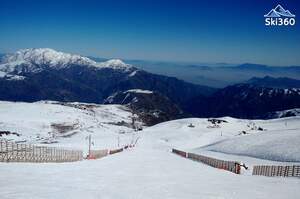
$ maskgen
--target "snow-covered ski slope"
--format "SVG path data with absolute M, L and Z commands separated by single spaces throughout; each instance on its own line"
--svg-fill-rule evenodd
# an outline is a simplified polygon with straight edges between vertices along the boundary
M 300 162 L 300 116 L 287 118 L 270 120 L 246 120 L 230 118 L 231 117 L 220 118 L 223 122 L 214 125 L 206 119 L 192 118 L 178 120 L 162 123 L 147 129 L 144 131 L 151 131 L 156 141 L 164 142 L 166 146 L 195 151 L 200 153 L 207 151 L 222 152 L 228 154 L 242 155 L 275 161 L 288 162 Z M 194 127 L 188 127 L 191 123 Z
M 14 134 L 2 137 L 10 140 L 19 141 L 26 141 L 26 143 L 37 144 L 45 144 L 53 146 L 76 149 L 87 150 L 87 141 L 86 137 L 91 134 L 93 139 L 94 148 L 108 148 L 117 147 L 117 139 L 118 139 L 124 142 L 127 137 L 129 137 L 124 135 L 133 131 L 130 127 L 132 113 L 124 106 L 118 105 L 99 105 L 93 104 L 71 103 L 59 104 L 58 102 L 44 101 L 33 103 L 26 103 L 0 102 L 0 130 L 14 132 L 21 134 L 18 136 Z
M 216 169 L 203 164 L 186 159 L 169 152 L 172 147 L 217 157 L 221 159 L 230 159 L 244 162 L 249 165 L 258 164 L 294 164 L 290 162 L 282 162 L 288 159 L 299 164 L 299 137 L 300 117 L 271 120 L 242 120 L 225 117 L 222 122 L 214 124 L 206 119 L 192 118 L 171 121 L 159 124 L 134 134 L 135 137 L 140 137 L 136 147 L 126 151 L 97 160 L 68 163 L 35 164 L 31 163 L 0 163 L 0 192 L 1 198 L 81 198 L 89 199 L 100 198 L 165 198 L 231 198 L 298 198 L 300 183 L 299 178 L 289 178 L 253 176 L 248 172 L 238 175 L 222 170 Z M 131 113 L 118 106 L 98 106 L 98 122 L 93 123 L 91 118 L 84 118 L 81 114 L 83 110 L 79 109 L 76 118 L 73 108 L 60 105 L 46 104 L 42 102 L 30 104 L 26 103 L 14 103 L 2 102 L 0 110 L 1 114 L 1 130 L 15 130 L 23 134 L 19 137 L 12 135 L 9 139 L 33 138 L 31 142 L 40 143 L 36 139 L 36 132 L 47 137 L 42 130 L 51 128 L 46 126 L 51 122 L 71 122 L 75 119 L 79 119 L 83 127 L 94 126 L 99 123 L 105 127 L 91 127 L 96 144 L 93 148 L 103 148 L 116 146 L 116 138 L 120 136 L 124 143 L 132 139 L 133 135 L 129 128 L 108 123 L 112 120 L 116 122 L 128 118 Z M 82 148 L 86 148 L 87 144 L 84 138 L 90 132 L 79 128 L 77 133 L 67 137 L 61 137 L 54 139 L 59 142 L 50 145 Z M 50 115 L 60 110 L 70 116 L 47 116 L 40 114 L 48 106 L 59 106 Z M 37 121 L 43 121 L 43 125 L 33 125 L 36 131 L 21 131 L 30 124 L 41 124 Z M 17 109 L 18 106 L 23 107 L 25 113 L 29 109 L 32 116 L 22 116 Z M 41 106 L 47 106 L 41 109 L 34 109 L 35 106 Z M 10 115 L 9 119 L 3 116 L 3 112 Z M 127 130 L 127 133 L 120 132 L 120 128 Z M 107 118 L 112 112 L 115 117 Z M 266 158 L 270 160 L 264 160 L 259 158 Z M 73 113 L 67 112 L 68 108 Z M 3 111 L 9 105 L 10 107 Z

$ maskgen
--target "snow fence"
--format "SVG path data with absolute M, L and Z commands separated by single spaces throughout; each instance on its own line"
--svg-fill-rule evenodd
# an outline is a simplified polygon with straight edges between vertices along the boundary
M 108 150 L 109 149 L 99 150 L 91 150 L 89 155 L 88 153 L 86 160 L 87 159 L 98 159 L 104 157 L 108 155 L 110 155 L 121 152 L 125 149 L 131 148 L 135 146 L 128 145 L 123 148 L 114 149 Z
M 38 146 L 26 144 L 22 144 L 9 141 L 5 140 L 0 140 L 0 162 L 35 162 L 39 163 L 46 162 L 68 162 L 81 161 L 83 158 L 83 152 L 78 150 L 69 150 L 53 147 Z
M 267 165 L 259 165 L 253 167 L 253 171 L 252 175 L 260 175 L 272 177 L 274 176 L 291 177 L 300 177 L 300 165 L 284 166 L 277 166 L 271 165 L 273 166 Z
M 183 157 L 197 161 L 208 165 L 217 168 L 222 169 L 238 174 L 240 174 L 240 164 L 239 162 L 231 161 L 226 161 L 213 158 L 205 156 L 192 153 L 186 152 L 180 150 L 174 149 L 172 149 L 172 152 Z
M 109 154 L 109 150 L 107 149 L 103 149 L 105 150 L 91 150 L 87 157 L 87 159 L 99 159 L 108 155 Z
M 106 149 L 102 150 L 91 150 L 89 155 L 88 153 L 87 159 L 98 159 L 104 157 L 108 155 L 110 155 L 124 151 L 123 150 L 123 148 L 118 148 L 120 149 L 114 149 L 110 150 Z

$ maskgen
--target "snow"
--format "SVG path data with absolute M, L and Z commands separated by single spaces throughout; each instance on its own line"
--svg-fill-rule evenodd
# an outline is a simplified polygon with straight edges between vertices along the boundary
M 249 135 L 232 139 L 226 140 L 205 148 L 208 150 L 215 151 L 232 154 L 243 155 L 265 159 L 277 161 L 294 162 L 300 162 L 299 145 L 300 147 L 300 133 L 294 129 L 290 131 L 286 131 L 284 136 L 282 132 L 263 132 L 257 135 Z
M 104 102 L 105 103 L 111 104 L 114 100 L 114 99 L 118 94 L 120 92 L 116 92 L 114 93 L 105 99 Z
M 0 78 L 2 78 L 6 76 L 6 73 L 1 71 L 0 72 Z
M 122 61 L 118 59 L 112 59 L 105 62 L 100 62 L 98 63 L 86 57 L 74 54 L 72 54 L 56 51 L 52 49 L 48 48 L 32 48 L 20 50 L 12 54 L 9 54 L 4 57 L 0 66 L 0 71 L 11 73 L 15 72 L 16 73 L 21 73 L 23 68 L 18 66 L 26 66 L 28 71 L 34 73 L 43 70 L 43 67 L 49 67 L 53 69 L 59 69 L 72 66 L 73 65 L 91 66 L 97 68 L 111 68 L 117 70 L 123 70 L 127 71 L 133 68 L 130 64 L 126 64 Z
M 297 94 L 300 94 L 300 89 L 298 88 L 284 88 L 286 89 L 280 88 L 270 88 L 264 87 L 259 89 L 261 90 L 259 94 L 260 97 L 267 96 L 275 96 L 279 94 L 283 94 L 284 95 L 289 96 Z M 245 98 L 245 97 L 250 94 L 249 93 L 245 93 L 245 92 L 240 95 Z M 251 88 L 251 85 L 250 86 Z
M 291 117 L 282 119 L 266 120 L 245 120 L 226 117 L 220 119 L 227 121 L 227 123 L 222 123 L 215 126 L 210 123 L 205 119 L 193 118 L 177 120 L 159 124 L 145 130 L 148 131 L 155 132 L 164 130 L 171 133 L 164 133 L 164 135 L 156 134 L 162 142 L 171 147 L 176 147 L 182 149 L 198 151 L 213 151 L 231 154 L 249 156 L 273 161 L 290 162 L 300 162 L 300 132 L 300 117 Z M 194 128 L 188 127 L 191 123 L 195 126 Z M 258 130 L 259 126 L 260 127 L 265 130 L 262 131 Z M 242 134 L 243 130 L 246 134 Z
M 102 68 L 112 68 L 116 70 L 123 70 L 128 71 L 132 69 L 132 66 L 129 64 L 124 63 L 122 60 L 118 59 L 112 59 L 110 60 L 109 60 L 105 62 L 101 62 L 96 64 L 97 67 Z
M 4 138 L 16 140 L 17 141 L 25 141 L 36 144 L 43 143 L 56 143 L 51 146 L 62 146 L 65 148 L 80 149 L 87 150 L 87 145 L 86 136 L 91 134 L 94 141 L 94 147 L 98 148 L 115 147 L 119 136 L 124 145 L 128 142 L 127 138 L 123 133 L 134 131 L 132 129 L 125 126 L 116 125 L 117 123 L 123 121 L 127 123 L 131 123 L 131 113 L 126 107 L 118 105 L 96 105 L 93 108 L 85 110 L 68 106 L 56 104 L 56 102 L 44 101 L 40 102 L 32 103 L 26 103 L 0 102 L 0 130 L 16 132 L 22 136 L 10 135 Z M 54 125 L 61 125 L 71 128 L 66 132 L 58 132 Z M 68 105 L 76 105 L 76 103 L 68 103 Z
M 135 89 L 131 89 L 124 92 L 128 93 L 126 92 L 133 93 L 138 93 L 147 94 L 151 94 L 154 92 L 149 90 Z
M 0 102 L 0 130 L 4 127 L 22 132 L 22 136 L 35 143 L 39 143 L 34 136 L 37 132 L 46 137 L 50 122 L 64 122 L 71 123 L 77 120 L 82 126 L 74 137 L 63 137 L 57 138 L 58 143 L 51 144 L 50 146 L 74 147 L 83 149 L 87 147 L 85 136 L 91 131 L 96 143 L 93 149 L 101 149 L 109 147 L 116 147 L 116 140 L 119 135 L 123 144 L 134 138 L 140 137 L 136 147 L 123 152 L 96 160 L 68 163 L 46 163 L 42 164 L 26 163 L 0 163 L 0 177 L 5 180 L 0 181 L 0 190 L 1 198 L 7 199 L 14 198 L 84 198 L 88 199 L 101 198 L 155 198 L 159 199 L 172 198 L 226 198 L 230 199 L 247 198 L 298 198 L 300 182 L 299 178 L 291 178 L 252 176 L 250 171 L 243 171 L 240 175 L 210 167 L 204 164 L 186 159 L 171 153 L 171 148 L 176 148 L 216 157 L 220 159 L 240 161 L 249 166 L 260 164 L 286 165 L 287 158 L 298 158 L 300 153 L 299 140 L 300 117 L 294 117 L 271 120 L 245 120 L 226 117 L 218 119 L 226 121 L 215 124 L 204 118 L 189 118 L 165 122 L 134 133 L 128 128 L 114 125 L 108 122 L 116 122 L 121 120 L 130 121 L 130 113 L 124 106 L 110 105 L 98 105 L 93 108 L 95 115 L 90 111 L 67 106 L 59 105 L 54 102 L 22 103 Z M 219 152 L 211 151 L 210 147 L 218 147 Z M 255 150 L 255 157 L 249 157 L 251 150 Z M 123 134 L 118 133 L 118 130 L 129 130 Z M 281 162 L 275 162 L 274 154 Z M 70 105 L 81 105 L 76 102 Z M 259 126 L 265 131 L 259 131 Z M 247 154 L 240 154 L 240 152 L 247 152 Z M 189 127 L 192 122 L 194 127 Z M 237 151 L 240 155 L 234 155 Z M 260 159 L 267 158 L 273 160 Z M 28 135 L 32 135 L 31 139 Z
M 123 94 L 127 94 L 126 95 L 122 101 L 121 104 L 125 104 L 124 103 L 130 95 L 132 93 L 148 94 L 152 94 L 153 92 L 154 91 L 139 89 L 129 89 L 131 90 L 124 91 Z M 104 100 L 104 103 L 109 103 L 109 104 L 113 103 L 115 98 L 120 92 L 115 92 Z M 133 98 L 133 102 L 137 102 L 139 100 L 136 98 L 137 97 Z
M 129 74 L 129 77 L 131 77 L 135 76 L 138 71 L 139 70 L 136 70 Z
M 207 150 L 240 155 L 248 156 L 276 161 L 291 162 L 300 162 L 300 132 L 299 134 L 300 125 L 298 125 L 300 118 L 294 118 L 290 120 L 286 120 L 289 124 L 289 129 L 279 130 L 281 125 L 274 129 L 270 129 L 267 131 L 261 132 L 256 134 L 241 136 L 225 140 L 211 145 L 204 148 Z
M 298 108 L 293 108 L 295 109 L 290 109 L 279 111 L 271 112 L 266 115 L 266 118 L 271 119 L 280 118 L 289 117 L 296 116 L 300 116 L 300 109 Z
M 125 64 L 122 60 L 118 59 L 111 59 L 113 60 L 109 60 L 105 62 L 103 62 L 101 63 L 105 66 L 122 66 L 123 67 L 127 65 L 128 64 Z
M 257 198 L 256 199 L 270 198 L 274 199 L 289 198 L 289 199 L 298 198 L 298 192 L 300 183 L 299 179 L 275 178 L 270 178 L 257 176 L 237 175 L 210 167 L 203 164 L 185 159 L 165 151 L 137 146 L 137 148 L 97 160 L 70 163 L 52 164 L 13 163 L 7 164 L 0 164 L 0 171 L 2 179 L 7 179 L 0 181 L 0 187 L 1 198 L 5 199 L 24 198 L 29 198 L 33 199 L 48 198 L 96 199 L 101 198 L 113 199 L 117 198 L 128 199 L 134 198 L 138 199 L 157 198 L 155 199 L 176 198 L 202 199 L 213 198 L 217 199 L 221 198 L 236 199 L 242 198 L 247 199 Z
M 26 78 L 24 76 L 16 75 L 8 75 L 6 76 L 8 80 L 13 80 L 20 81 L 18 80 L 23 80 Z
M 11 75 L 4 72 L 0 71 L 0 78 L 4 78 L 8 80 L 23 80 L 26 78 L 23 76 L 15 75 Z
M 74 64 L 87 65 L 95 64 L 97 63 L 88 58 L 80 56 L 81 55 L 74 55 L 67 53 L 59 52 L 52 49 L 46 48 L 33 48 L 31 49 L 26 49 L 20 50 L 13 54 L 4 57 L 4 62 L 9 63 L 24 63 L 28 62 L 32 64 L 41 65 L 47 64 L 51 67 L 54 67 L 58 65 Z

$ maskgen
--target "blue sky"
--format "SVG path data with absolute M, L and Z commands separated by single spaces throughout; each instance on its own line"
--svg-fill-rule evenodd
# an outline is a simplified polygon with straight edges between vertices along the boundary
M 12 52 L 18 49 L 27 48 L 47 47 L 63 51 L 98 57 L 171 61 L 226 63 L 257 63 L 273 65 L 300 65 L 300 17 L 300 3 L 295 0 L 278 1 L 258 0 L 246 1 L 222 0 L 171 0 L 119 0 L 104 1 L 98 0 L 75 0 L 71 1 L 61 0 L 42 1 L 32 0 L 0 0 L 0 52 Z M 278 3 L 296 15 L 296 25 L 292 27 L 265 27 L 263 15 L 275 7 Z

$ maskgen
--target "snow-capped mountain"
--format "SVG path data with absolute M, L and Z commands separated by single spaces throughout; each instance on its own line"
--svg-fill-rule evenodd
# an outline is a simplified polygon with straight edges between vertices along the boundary
M 245 84 L 237 84 L 218 90 L 208 87 L 185 82 L 172 77 L 153 74 L 136 68 L 117 59 L 103 62 L 96 62 L 86 57 L 59 52 L 49 49 L 27 49 L 5 56 L 0 65 L 0 100 L 32 102 L 42 100 L 51 100 L 67 102 L 73 101 L 92 103 L 115 103 L 122 104 L 128 94 L 128 102 L 124 104 L 133 103 L 140 111 L 146 113 L 148 109 L 155 113 L 163 113 L 159 119 L 149 123 L 154 124 L 154 123 L 176 118 L 181 117 L 181 109 L 185 114 L 204 117 L 225 116 L 229 116 L 245 118 L 264 118 L 267 113 L 272 112 L 296 108 L 300 108 L 300 89 L 292 88 L 299 83 L 297 80 L 264 78 L 265 79 L 253 79 Z M 134 99 L 141 100 L 135 103 Z M 269 85 L 277 86 L 275 88 Z M 111 102 L 107 101 L 112 98 Z M 149 94 L 150 91 L 154 93 Z
M 10 74 L 31 73 L 35 72 L 39 72 L 44 69 L 60 69 L 73 66 L 73 65 L 88 66 L 99 68 L 104 68 L 123 69 L 128 70 L 132 68 L 131 65 L 125 63 L 118 59 L 114 59 L 103 62 L 96 62 L 86 57 L 74 54 L 72 54 L 56 51 L 52 49 L 46 48 L 33 48 L 27 49 L 20 50 L 12 54 L 8 54 L 2 58 L 0 66 L 0 71 Z
M 209 97 L 205 97 L 201 96 L 194 99 L 190 102 L 191 105 L 189 109 L 190 112 L 198 116 L 205 117 L 210 117 L 231 116 L 241 118 L 259 118 L 264 119 L 269 112 L 279 111 L 296 108 L 300 107 L 300 88 L 274 88 L 256 85 L 246 83 L 244 84 L 238 84 L 230 86 L 224 88 L 219 90 Z
M 186 102 L 192 98 L 202 94 L 205 95 L 215 91 L 212 88 L 184 82 L 175 78 L 152 74 L 137 68 L 118 59 L 114 59 L 103 62 L 97 62 L 82 56 L 59 52 L 46 48 L 44 49 L 32 49 L 20 50 L 15 53 L 4 56 L 0 64 L 0 100 L 32 102 L 42 100 L 51 100 L 69 102 L 103 103 L 106 98 L 117 92 L 123 92 L 129 90 L 138 92 L 136 89 L 149 90 L 159 93 L 160 95 L 169 99 L 169 103 L 174 103 L 173 106 L 185 107 Z M 151 104 L 151 100 L 149 100 L 149 105 Z
M 134 111 L 142 120 L 146 125 L 151 125 L 170 120 L 184 117 L 183 111 L 175 104 L 169 99 L 165 96 L 159 93 L 148 90 L 136 89 L 131 89 L 126 91 L 121 92 L 117 92 L 107 98 L 104 102 L 106 104 L 118 104 L 125 105 Z
M 100 62 L 96 64 L 96 67 L 104 67 L 116 69 L 123 69 L 128 70 L 132 69 L 132 66 L 129 64 L 124 63 L 122 60 L 118 59 L 112 59 L 104 62 Z
M 294 109 L 290 109 L 281 111 L 277 111 L 266 114 L 266 117 L 264 118 L 270 119 L 279 118 L 292 117 L 296 116 L 300 116 L 300 108 L 296 108 Z

